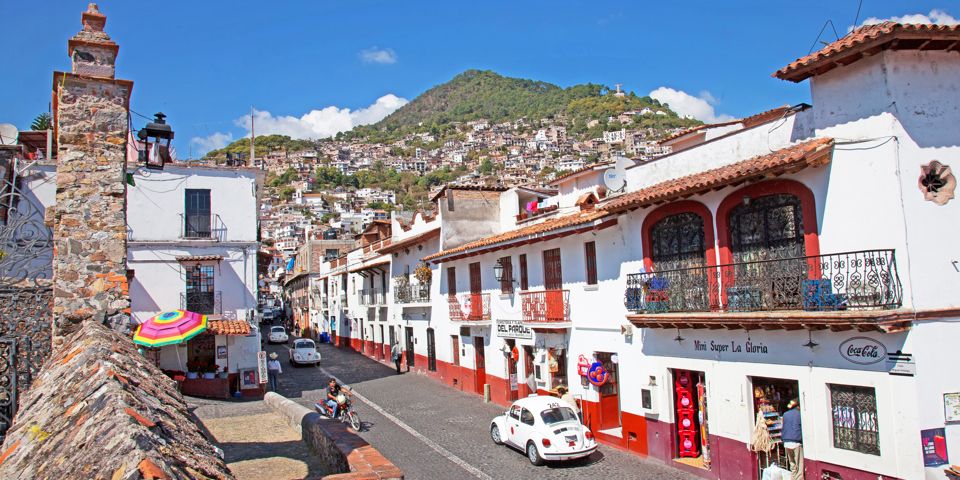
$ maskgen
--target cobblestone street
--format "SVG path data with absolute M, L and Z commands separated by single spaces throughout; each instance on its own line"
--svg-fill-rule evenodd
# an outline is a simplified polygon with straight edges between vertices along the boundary
M 319 367 L 294 367 L 286 363 L 286 345 L 268 345 L 264 349 L 277 352 L 283 364 L 279 393 L 296 402 L 312 408 L 332 374 L 362 396 L 354 405 L 363 421 L 362 436 L 403 471 L 406 479 L 555 479 L 578 478 L 681 479 L 697 478 L 675 469 L 602 445 L 597 452 L 585 460 L 534 467 L 521 452 L 492 444 L 488 429 L 490 420 L 504 411 L 502 406 L 483 402 L 481 398 L 445 386 L 424 376 L 411 373 L 396 375 L 394 368 L 374 361 L 357 353 L 322 344 L 318 346 L 323 359 Z M 250 410 L 265 408 L 261 402 L 236 404 Z M 220 406 L 221 411 L 235 407 Z

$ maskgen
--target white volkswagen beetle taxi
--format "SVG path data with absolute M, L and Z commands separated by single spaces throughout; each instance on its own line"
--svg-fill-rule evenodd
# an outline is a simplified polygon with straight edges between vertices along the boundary
M 299 339 L 294 342 L 293 348 L 289 350 L 289 360 L 291 364 L 319 364 L 321 359 L 320 354 L 316 351 L 316 347 L 312 339 Z
M 490 428 L 493 441 L 499 445 L 504 443 L 525 452 L 531 463 L 535 465 L 543 465 L 544 461 L 565 460 L 588 456 L 597 449 L 597 444 L 591 431 L 580 423 L 577 416 L 567 403 L 555 397 L 531 395 L 515 402 L 508 411 L 492 420 Z
M 268 336 L 268 341 L 271 343 L 287 343 L 289 339 L 284 327 L 280 326 L 274 326 L 270 328 L 270 332 Z

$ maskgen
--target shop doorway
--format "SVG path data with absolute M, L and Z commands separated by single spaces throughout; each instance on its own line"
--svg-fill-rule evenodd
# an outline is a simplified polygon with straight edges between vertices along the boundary
M 618 380 L 618 365 L 612 361 L 614 354 L 609 352 L 597 352 L 597 359 L 602 365 L 604 369 L 609 375 L 608 379 L 599 387 L 600 401 L 600 423 L 599 430 L 607 430 L 621 428 Z
M 390 342 L 389 346 L 392 350 L 393 345 L 396 343 L 396 336 L 395 327 L 391 325 L 390 327 L 389 325 L 389 338 Z
M 415 359 L 414 344 L 414 336 L 413 327 L 405 327 L 406 339 L 406 357 L 408 369 L 413 368 L 415 364 L 414 359 Z
M 436 353 L 435 338 L 434 329 L 428 327 L 427 332 L 427 341 L 428 363 L 428 370 L 433 372 L 437 372 L 436 361 Z
M 385 342 L 385 334 L 384 326 L 380 324 L 380 334 L 381 346 L 379 354 L 380 359 L 383 360 L 387 357 L 387 353 L 389 350 L 389 346 Z
M 674 370 L 674 387 L 676 394 L 676 401 L 674 405 L 674 417 L 676 428 L 677 448 L 675 454 L 675 461 L 691 466 L 708 470 L 711 468 L 710 442 L 708 433 L 707 392 L 704 372 L 685 370 Z
M 761 471 L 774 463 L 787 469 L 786 452 L 781 439 L 782 418 L 789 400 L 799 398 L 799 383 L 795 380 L 758 377 L 751 377 L 754 403 L 754 417 L 758 422 L 761 415 L 767 426 L 770 438 L 774 445 L 773 449 L 767 452 L 758 452 L 758 476 Z
M 534 362 L 534 354 L 532 346 L 524 346 L 524 366 L 525 384 L 528 390 L 526 395 L 535 394 L 537 391 L 537 387 Z
M 513 355 L 516 347 L 516 341 L 512 339 L 508 339 L 504 341 L 509 349 L 508 353 L 507 366 L 507 377 L 509 380 L 509 400 L 513 401 L 518 399 L 518 368 L 519 352 L 517 349 L 517 355 Z
M 482 395 L 484 392 L 484 384 L 486 383 L 485 364 L 484 337 L 479 336 L 474 338 L 476 374 L 476 382 L 475 387 L 477 393 Z
M 359 326 L 359 347 L 358 351 L 362 353 L 362 354 L 366 354 L 366 345 L 365 338 L 364 321 L 362 317 L 358 318 Z

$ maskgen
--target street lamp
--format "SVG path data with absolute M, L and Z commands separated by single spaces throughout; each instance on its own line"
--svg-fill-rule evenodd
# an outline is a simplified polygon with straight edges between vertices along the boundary
M 145 162 L 145 166 L 149 169 L 162 170 L 165 163 L 172 163 L 169 148 L 170 142 L 174 137 L 174 133 L 169 125 L 166 125 L 164 118 L 167 117 L 162 113 L 156 113 L 154 122 L 149 123 L 142 129 L 138 133 L 138 138 L 145 143 L 145 150 L 139 153 L 139 159 Z
M 499 258 L 494 265 L 494 269 L 495 277 L 498 282 L 503 282 L 504 266 Z

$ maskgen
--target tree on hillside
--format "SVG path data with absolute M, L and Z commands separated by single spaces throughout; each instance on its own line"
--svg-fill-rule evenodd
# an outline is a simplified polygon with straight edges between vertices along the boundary
M 481 164 L 478 169 L 478 173 L 482 175 L 488 175 L 492 172 L 494 167 L 493 162 L 489 159 L 485 159 Z
M 296 191 L 293 187 L 284 187 L 280 189 L 279 195 L 282 202 L 288 202 Z

